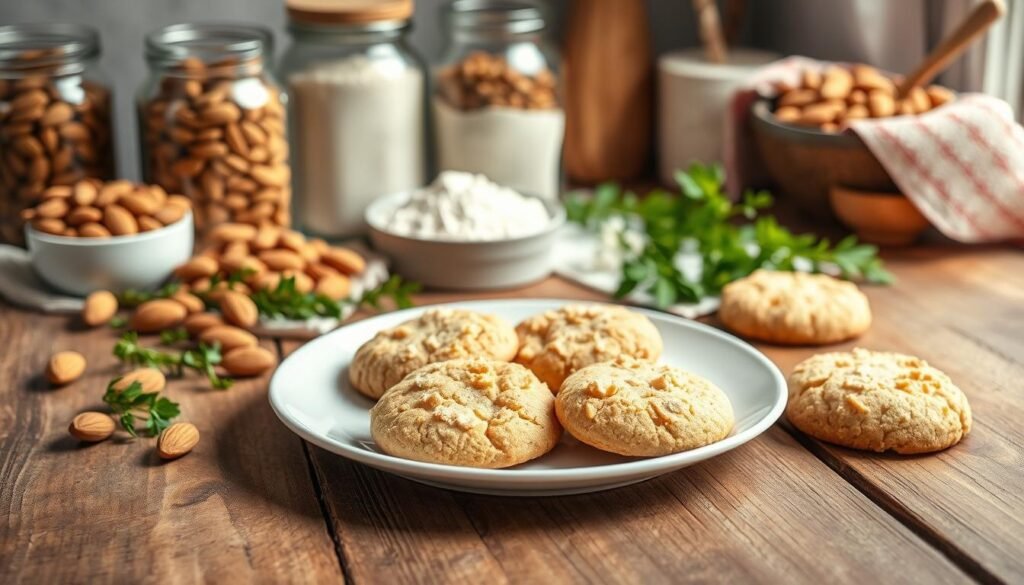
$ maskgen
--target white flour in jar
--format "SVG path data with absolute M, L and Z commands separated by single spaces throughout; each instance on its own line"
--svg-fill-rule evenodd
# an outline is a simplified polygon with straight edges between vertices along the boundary
M 562 109 L 543 109 L 531 110 L 514 108 L 492 107 L 463 111 L 450 106 L 439 97 L 434 97 L 434 106 L 438 151 L 438 162 L 440 170 L 457 170 L 483 174 L 493 180 L 525 193 L 555 200 L 559 194 L 561 153 L 565 124 L 565 115 Z
M 510 239 L 532 235 L 543 231 L 550 222 L 549 211 L 539 199 L 522 195 L 513 189 L 496 184 L 483 175 L 446 170 L 428 187 L 414 191 L 407 200 L 392 213 L 385 226 L 385 231 L 397 235 L 433 240 L 462 241 L 489 241 Z
M 421 71 L 400 61 L 375 59 L 358 55 L 320 64 L 290 76 L 289 83 L 293 110 L 297 209 L 299 220 L 303 228 L 324 236 L 337 237 L 356 235 L 365 232 L 364 213 L 366 208 L 376 197 L 420 187 L 425 180 L 424 127 L 424 80 Z

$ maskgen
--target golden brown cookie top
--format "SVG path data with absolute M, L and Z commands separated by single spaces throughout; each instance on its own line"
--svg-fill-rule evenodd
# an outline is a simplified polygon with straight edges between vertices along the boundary
M 515 465 L 542 455 L 554 447 L 562 432 L 554 413 L 552 393 L 528 369 L 517 364 L 484 359 L 472 358 L 433 363 L 417 370 L 386 392 L 371 410 L 371 427 L 374 439 L 386 453 L 415 460 L 474 467 L 497 468 Z

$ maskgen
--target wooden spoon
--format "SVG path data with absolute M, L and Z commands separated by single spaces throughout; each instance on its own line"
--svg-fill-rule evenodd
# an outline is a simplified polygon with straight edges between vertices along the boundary
M 694 9 L 697 14 L 701 39 L 704 45 L 706 60 L 712 63 L 724 63 L 726 59 L 726 44 L 724 40 L 718 8 L 715 0 L 693 0 Z
M 901 98 L 905 96 L 915 87 L 928 84 L 977 39 L 996 21 L 1006 12 L 1003 0 L 984 0 L 978 4 L 962 24 L 946 38 L 929 54 L 921 65 L 899 85 L 898 94 Z

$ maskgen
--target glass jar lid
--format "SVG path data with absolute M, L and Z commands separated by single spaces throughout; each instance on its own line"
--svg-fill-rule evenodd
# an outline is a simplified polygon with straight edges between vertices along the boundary
M 197 59 L 205 63 L 233 61 L 241 63 L 250 63 L 257 62 L 263 54 L 272 52 L 272 33 L 263 27 L 226 24 L 178 24 L 165 27 L 146 35 L 146 57 L 151 63 L 159 65 L 173 65 L 188 59 Z
M 457 29 L 489 30 L 502 31 L 510 33 L 528 33 L 542 30 L 545 26 L 543 10 L 537 3 L 524 0 L 453 0 L 448 6 L 449 18 L 453 27 Z
M 366 25 L 388 21 L 408 21 L 413 13 L 413 0 L 287 0 L 286 5 L 290 20 L 295 23 L 310 24 Z
M 27 70 L 74 67 L 99 55 L 100 51 L 100 40 L 98 32 L 91 27 L 73 24 L 45 23 L 0 26 L 0 69 L 15 70 Z

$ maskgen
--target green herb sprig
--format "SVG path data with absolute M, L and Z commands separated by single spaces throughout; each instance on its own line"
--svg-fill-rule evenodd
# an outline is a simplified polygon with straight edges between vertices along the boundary
M 173 281 L 154 291 L 150 292 L 141 291 L 130 289 L 123 291 L 119 296 L 119 305 L 123 308 L 132 308 L 154 299 L 168 298 L 175 294 L 180 288 L 181 284 L 179 282 Z
M 392 275 L 389 279 L 373 289 L 365 291 L 358 301 L 335 301 L 326 296 L 314 293 L 303 293 L 297 289 L 294 277 L 282 278 L 275 288 L 256 291 L 250 295 L 257 307 L 261 315 L 272 318 L 282 318 L 300 320 L 316 317 L 326 317 L 341 318 L 343 307 L 347 304 L 354 304 L 360 308 L 366 307 L 381 311 L 388 300 L 395 308 L 407 308 L 413 305 L 411 295 L 420 290 L 420 284 L 404 281 L 400 276 Z
M 122 391 L 115 388 L 116 384 L 122 378 L 116 378 L 109 383 L 103 400 L 118 416 L 121 425 L 131 436 L 138 436 L 136 425 L 137 420 L 145 420 L 145 431 L 151 436 L 156 436 L 169 425 L 171 420 L 180 414 L 180 409 L 178 404 L 164 397 L 160 397 L 158 392 L 143 392 L 143 387 L 139 381 L 133 382 Z
M 137 332 L 125 332 L 115 345 L 113 353 L 122 363 L 146 367 L 155 367 L 170 375 L 180 377 L 186 368 L 194 370 L 204 375 L 214 389 L 229 389 L 234 382 L 231 378 L 219 376 L 214 367 L 221 362 L 222 357 L 219 344 L 208 345 L 202 343 L 197 347 L 180 353 L 163 351 L 140 345 Z
M 877 256 L 877 247 L 858 243 L 853 235 L 832 246 L 829 240 L 809 234 L 796 235 L 779 224 L 773 216 L 762 214 L 774 203 L 771 194 L 765 191 L 747 191 L 740 202 L 734 203 L 723 193 L 724 176 L 720 167 L 693 164 L 688 171 L 675 174 L 682 193 L 677 195 L 658 189 L 642 199 L 612 183 L 599 186 L 591 198 L 573 197 L 566 204 L 569 220 L 594 230 L 613 216 L 623 217 L 627 229 L 642 230 L 644 242 L 639 252 L 625 258 L 621 267 L 620 284 L 614 295 L 621 298 L 635 291 L 650 293 L 660 308 L 679 302 L 697 302 L 704 296 L 716 294 L 728 283 L 748 275 L 757 269 L 794 270 L 802 259 L 815 272 L 835 267 L 844 278 L 889 284 L 893 280 Z M 702 269 L 699 278 L 685 275 L 676 264 L 677 255 L 687 246 L 694 246 L 701 257 Z

